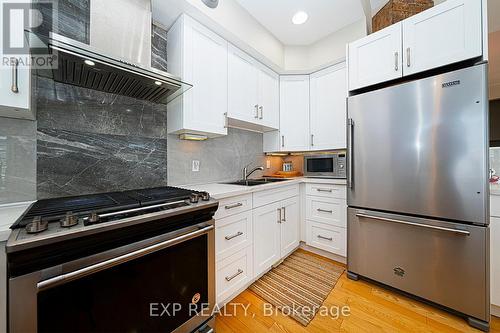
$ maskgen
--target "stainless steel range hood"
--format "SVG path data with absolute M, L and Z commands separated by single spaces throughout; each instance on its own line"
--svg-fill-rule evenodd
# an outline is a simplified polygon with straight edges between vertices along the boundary
M 137 64 L 104 53 L 90 46 L 51 32 L 48 42 L 48 48 L 57 55 L 57 65 L 52 71 L 52 76 L 55 81 L 100 91 L 132 97 L 152 102 L 165 104 L 193 86 L 168 73 L 151 67 Z

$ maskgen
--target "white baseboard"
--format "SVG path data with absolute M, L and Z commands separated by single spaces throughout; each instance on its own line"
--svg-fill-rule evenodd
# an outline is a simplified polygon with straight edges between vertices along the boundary
M 499 306 L 492 304 L 491 303 L 490 309 L 491 315 L 495 316 L 496 317 L 500 317 L 500 306 Z
M 347 262 L 345 257 L 325 251 L 308 245 L 303 242 L 301 242 L 299 247 L 302 249 L 330 259 L 339 262 L 339 263 L 346 264 Z

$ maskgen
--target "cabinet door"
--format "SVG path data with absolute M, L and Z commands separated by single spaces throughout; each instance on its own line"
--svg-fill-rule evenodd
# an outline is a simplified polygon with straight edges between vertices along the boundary
M 190 18 L 186 17 L 186 25 L 185 29 L 186 46 L 184 54 L 186 58 L 185 65 L 185 77 L 187 81 L 193 84 L 193 88 L 188 91 L 184 94 L 185 120 L 185 126 L 187 129 L 223 135 L 227 135 L 227 130 L 225 127 L 225 118 L 224 114 L 227 110 L 228 97 L 227 82 L 227 42 L 220 37 Z
M 34 115 L 30 111 L 30 71 L 28 66 L 19 64 L 16 65 L 14 61 L 10 61 L 6 64 L 2 61 L 0 68 L 0 116 L 4 116 L 29 119 L 34 119 Z M 19 47 L 28 42 L 26 36 L 21 27 L 21 31 L 5 31 L 6 33 L 10 32 L 11 44 Z M 3 43 L 5 25 L 0 25 L 0 56 L 8 58 L 12 56 L 12 60 L 18 58 L 18 55 L 4 54 Z M 0 17 L 3 17 L 3 7 L 5 0 L 0 0 Z M 20 55 L 24 62 L 28 55 Z M 12 12 L 11 19 L 15 19 Z M 11 25 L 12 28 L 18 27 L 15 25 Z M 18 11 L 21 15 L 23 13 Z
M 275 263 L 280 260 L 280 212 L 281 206 L 279 202 L 264 206 L 263 206 L 253 210 L 254 242 L 254 272 L 256 276 L 264 272 L 268 269 Z
M 404 76 L 480 56 L 482 56 L 482 35 L 481 0 L 449 0 L 403 21 L 403 30 Z
M 280 253 L 282 258 L 284 257 L 294 250 L 299 244 L 300 239 L 299 230 L 299 223 L 300 219 L 299 208 L 299 201 L 298 197 L 292 197 L 281 202 L 282 209 L 281 214 L 281 248 Z
M 268 69 L 259 69 L 259 110 L 260 116 L 259 118 L 264 126 L 270 129 L 279 129 L 279 76 Z
M 492 217 L 490 221 L 490 261 L 491 269 L 490 267 L 491 275 L 491 303 L 497 306 L 500 306 L 500 218 Z
M 397 23 L 349 44 L 348 49 L 349 90 L 353 90 L 379 83 L 402 77 L 402 70 L 401 66 L 402 58 L 402 32 L 401 23 Z
M 310 127 L 311 145 L 312 150 L 346 149 L 346 100 L 347 94 L 346 73 L 345 62 L 320 72 L 311 75 L 311 87 L 310 91 L 311 97 Z
M 296 75 L 291 76 L 280 76 L 280 119 L 281 151 L 303 151 L 308 150 L 310 145 L 309 130 L 309 75 Z
M 246 122 L 259 123 L 258 102 L 258 78 L 259 74 L 257 69 L 254 65 L 253 59 L 230 44 L 228 55 L 228 117 Z

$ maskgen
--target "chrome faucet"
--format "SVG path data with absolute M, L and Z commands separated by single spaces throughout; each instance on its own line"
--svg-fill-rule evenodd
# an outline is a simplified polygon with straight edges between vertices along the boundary
M 248 167 L 250 164 L 246 166 L 245 166 L 243 170 L 243 180 L 247 180 L 250 175 L 256 171 L 259 170 L 263 171 L 264 169 L 264 167 L 263 166 L 259 166 L 255 168 L 248 172 Z

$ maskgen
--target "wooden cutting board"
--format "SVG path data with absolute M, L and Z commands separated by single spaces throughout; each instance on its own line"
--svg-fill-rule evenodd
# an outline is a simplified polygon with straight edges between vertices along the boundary
M 297 171 L 277 171 L 276 173 L 268 176 L 268 177 L 279 178 L 286 178 L 299 177 L 303 175 L 301 172 Z

